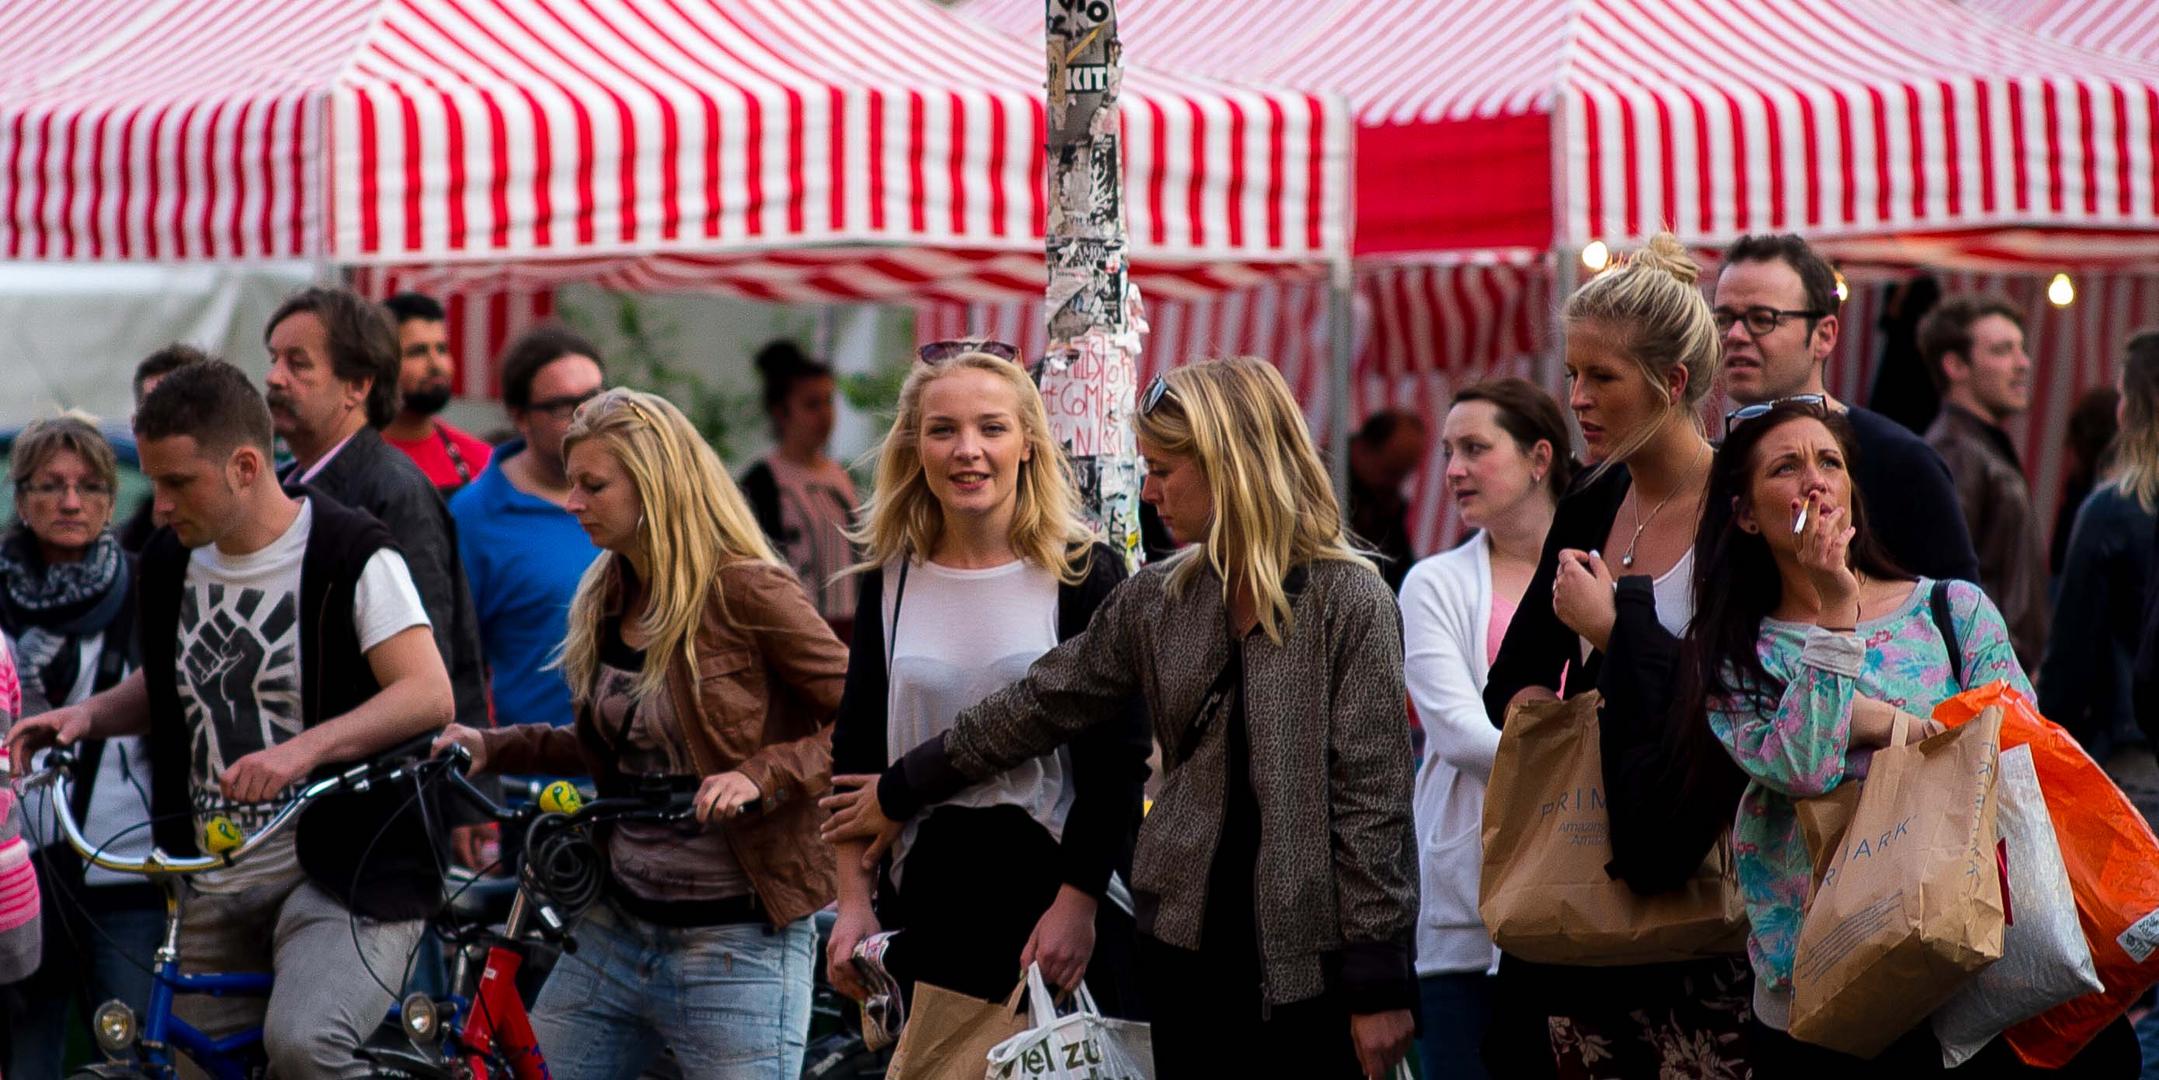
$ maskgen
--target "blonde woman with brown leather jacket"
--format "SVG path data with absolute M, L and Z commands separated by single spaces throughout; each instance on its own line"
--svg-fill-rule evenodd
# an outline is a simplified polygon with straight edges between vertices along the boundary
M 829 786 L 831 729 L 845 675 L 847 654 L 768 543 L 719 460 L 675 407 L 653 395 L 618 388 L 582 405 L 566 439 L 571 511 L 603 551 L 575 594 L 561 660 L 577 714 L 570 729 L 532 723 L 484 732 L 454 726 L 441 739 L 469 749 L 479 769 L 592 776 L 602 795 L 653 777 L 696 787 L 696 822 L 682 826 L 623 822 L 606 833 L 606 897 L 585 915 L 577 950 L 556 964 L 534 1007 L 534 1030 L 555 1077 L 633 1077 L 664 1044 L 688 1077 L 791 1079 L 801 1071 L 817 939 L 809 917 L 835 898 L 833 857 L 816 838 L 816 798 Z

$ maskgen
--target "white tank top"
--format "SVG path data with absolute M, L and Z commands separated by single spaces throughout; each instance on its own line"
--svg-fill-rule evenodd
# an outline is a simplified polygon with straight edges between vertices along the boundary
M 1690 546 L 1675 564 L 1662 575 L 1651 580 L 1657 622 L 1676 637 L 1683 637 L 1694 612 L 1693 577 L 1693 552 Z M 1582 661 L 1586 663 L 1595 647 L 1585 638 L 1579 638 Z

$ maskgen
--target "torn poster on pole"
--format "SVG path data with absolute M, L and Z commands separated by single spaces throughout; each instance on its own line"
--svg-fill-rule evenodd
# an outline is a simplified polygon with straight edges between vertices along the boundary
M 1123 75 L 1113 0 L 1046 0 L 1048 201 L 1045 244 L 1048 347 L 1040 379 L 1053 435 L 1071 457 L 1088 515 L 1107 540 L 1135 567 L 1141 557 L 1138 517 L 1140 474 L 1132 424 L 1141 341 L 1146 328 L 1137 289 L 1129 281 L 1117 99 Z

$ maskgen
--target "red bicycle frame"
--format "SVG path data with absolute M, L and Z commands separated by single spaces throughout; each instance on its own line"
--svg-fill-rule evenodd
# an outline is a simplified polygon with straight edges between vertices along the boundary
M 507 1062 L 516 1080 L 551 1080 L 551 1074 L 538 1047 L 527 1012 L 515 982 L 522 963 L 521 954 L 501 944 L 491 946 L 469 1009 L 456 1035 L 475 1077 L 488 1077 L 487 1061 L 491 1057 Z

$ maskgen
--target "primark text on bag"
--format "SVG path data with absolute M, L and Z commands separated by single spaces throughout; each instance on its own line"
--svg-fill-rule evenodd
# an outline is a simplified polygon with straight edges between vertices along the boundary
M 1999 711 L 1968 725 L 1910 745 L 1914 717 L 1899 712 L 1890 744 L 1875 753 L 1847 828 L 1817 869 L 1818 885 L 1805 911 L 1794 957 L 1791 1036 L 1848 1054 L 1870 1058 L 1923 1021 L 1978 970 L 2003 955 L 2004 911 L 1995 845 Z

